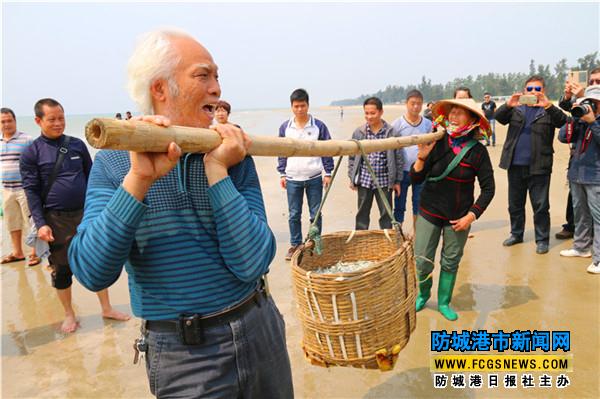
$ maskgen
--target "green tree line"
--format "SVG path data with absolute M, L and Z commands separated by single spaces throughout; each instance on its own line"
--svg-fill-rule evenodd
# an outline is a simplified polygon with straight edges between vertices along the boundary
M 363 103 L 366 98 L 373 96 L 380 98 L 384 103 L 395 103 L 404 101 L 407 93 L 413 89 L 419 89 L 423 94 L 425 101 L 433 101 L 445 98 L 452 98 L 455 88 L 462 86 L 470 88 L 472 94 L 475 99 L 482 99 L 485 92 L 489 92 L 494 96 L 507 96 L 522 89 L 525 81 L 530 76 L 536 74 L 544 77 L 546 84 L 546 95 L 553 100 L 557 100 L 562 94 L 569 70 L 581 70 L 588 71 L 599 64 L 597 51 L 578 59 L 576 65 L 569 66 L 566 58 L 559 60 L 553 68 L 548 65 L 536 64 L 534 60 L 530 61 L 528 72 L 504 73 L 488 73 L 474 77 L 470 75 L 462 78 L 456 78 L 444 84 L 438 83 L 434 85 L 428 77 L 423 76 L 420 83 L 404 86 L 389 85 L 384 89 L 372 94 L 364 94 L 356 98 L 332 101 L 331 106 L 358 105 Z

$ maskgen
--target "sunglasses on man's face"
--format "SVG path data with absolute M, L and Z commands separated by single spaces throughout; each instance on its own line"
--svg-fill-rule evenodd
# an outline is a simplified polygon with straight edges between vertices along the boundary
M 541 92 L 542 88 L 542 86 L 527 86 L 526 88 L 527 92 L 531 92 L 535 90 L 537 92 Z
M 589 81 L 589 85 L 600 85 L 600 79 L 590 79 Z

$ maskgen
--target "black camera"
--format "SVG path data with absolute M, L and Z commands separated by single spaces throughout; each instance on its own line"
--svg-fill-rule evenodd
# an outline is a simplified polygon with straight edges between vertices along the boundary
M 573 105 L 572 110 L 571 108 L 571 113 L 573 117 L 580 118 L 591 111 L 595 113 L 596 111 L 596 105 L 594 101 L 590 99 L 586 99 L 578 104 Z

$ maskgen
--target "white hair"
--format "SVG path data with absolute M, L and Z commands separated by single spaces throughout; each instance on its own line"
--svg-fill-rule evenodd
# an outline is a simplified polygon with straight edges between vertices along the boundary
M 147 33 L 141 36 L 135 49 L 129 60 L 127 70 L 128 77 L 127 88 L 131 98 L 136 102 L 140 111 L 144 114 L 152 114 L 153 110 L 152 99 L 150 89 L 152 83 L 158 79 L 166 79 L 170 92 L 174 96 L 178 95 L 178 87 L 173 75 L 174 70 L 181 60 L 181 56 L 177 54 L 174 50 L 170 39 L 174 37 L 192 37 L 180 30 L 170 28 L 168 29 L 161 29 Z

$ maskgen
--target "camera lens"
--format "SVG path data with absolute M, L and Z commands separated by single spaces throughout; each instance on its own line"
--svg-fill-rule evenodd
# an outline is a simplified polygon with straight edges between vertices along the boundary
M 580 104 L 578 105 L 574 105 L 571 110 L 571 113 L 573 117 L 580 118 L 584 115 L 589 112 L 589 106 L 585 104 Z
M 591 111 L 594 112 L 596 111 L 596 106 L 594 102 L 589 100 L 585 100 L 578 104 L 573 106 L 571 110 L 571 113 L 573 117 L 580 118 Z

